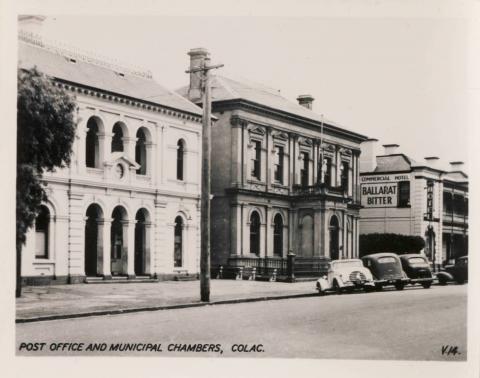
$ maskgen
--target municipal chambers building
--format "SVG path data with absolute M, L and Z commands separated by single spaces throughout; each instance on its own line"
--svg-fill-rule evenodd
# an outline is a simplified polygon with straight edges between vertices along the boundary
M 148 72 L 124 68 L 74 50 L 70 51 L 48 42 L 29 30 L 29 23 L 38 23 L 42 20 L 28 17 L 20 21 L 19 48 L 19 69 L 36 68 L 54 80 L 55 84 L 75 96 L 78 107 L 76 118 L 77 126 L 71 165 L 67 168 L 44 174 L 48 199 L 42 206 L 33 228 L 29 231 L 22 255 L 22 276 L 27 283 L 45 282 L 74 283 L 89 280 L 127 278 L 173 278 L 177 276 L 196 276 L 199 270 L 199 205 L 201 149 L 201 109 L 189 101 L 157 84 Z
M 289 101 L 276 90 L 241 79 L 215 75 L 212 79 L 212 110 L 217 119 L 212 129 L 212 266 L 277 266 L 291 252 L 299 258 L 326 258 L 337 259 L 358 257 L 360 193 L 359 188 L 359 165 L 360 143 L 367 138 L 324 118 L 312 110 L 313 97 L 307 95 L 299 96 L 298 103 Z M 192 72 L 189 86 L 178 91 L 193 102 L 200 103 L 197 74 Z M 190 50 L 190 68 L 201 66 L 208 53 L 205 49 Z

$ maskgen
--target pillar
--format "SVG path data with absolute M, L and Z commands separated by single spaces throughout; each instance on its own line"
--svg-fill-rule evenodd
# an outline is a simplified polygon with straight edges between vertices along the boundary
M 111 228 L 112 218 L 105 218 L 97 220 L 98 228 L 98 243 L 101 243 L 102 253 L 98 253 L 99 249 L 97 244 L 97 272 L 102 275 L 104 279 L 111 279 Z
M 123 232 L 123 240 L 122 263 L 122 268 L 123 272 L 127 274 L 129 278 L 135 278 L 134 263 L 134 249 L 135 243 L 134 239 L 135 235 L 135 228 L 136 220 L 122 220 Z

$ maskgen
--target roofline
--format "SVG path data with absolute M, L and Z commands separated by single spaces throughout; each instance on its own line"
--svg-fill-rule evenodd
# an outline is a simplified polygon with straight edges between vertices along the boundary
M 238 105 L 255 110 L 259 110 L 291 120 L 292 119 L 298 122 L 306 123 L 321 128 L 322 122 L 311 119 L 273 108 L 251 101 L 240 98 L 236 99 L 213 101 L 212 105 L 217 107 Z M 347 130 L 337 126 L 334 126 L 324 122 L 324 131 L 330 131 L 330 135 L 342 135 L 360 143 L 368 139 L 368 137 L 358 133 Z
M 200 118 L 199 122 L 201 122 L 202 114 L 195 113 L 180 109 L 165 105 L 150 101 L 145 100 L 119 93 L 110 91 L 103 89 L 89 86 L 75 82 L 63 79 L 53 76 L 44 74 L 47 76 L 51 77 L 56 81 L 65 84 L 79 87 L 95 91 L 101 92 L 106 94 L 125 98 L 126 99 L 135 101 L 161 108 L 163 108 L 169 111 L 184 113 L 197 118 Z M 82 93 L 86 95 L 89 93 Z M 197 104 L 191 103 L 195 105 Z

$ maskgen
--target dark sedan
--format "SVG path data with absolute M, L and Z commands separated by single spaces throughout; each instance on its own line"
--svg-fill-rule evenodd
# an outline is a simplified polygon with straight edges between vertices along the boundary
M 401 261 L 403 270 L 406 274 L 409 279 L 411 284 L 421 284 L 424 288 L 428 288 L 432 285 L 433 279 L 432 271 L 431 271 L 429 263 L 425 257 L 421 255 L 417 254 L 406 254 L 399 256 Z
M 468 256 L 462 256 L 456 260 L 454 265 L 446 265 L 441 272 L 437 273 L 437 278 L 440 285 L 446 285 L 450 281 L 454 281 L 458 283 L 458 284 L 462 284 L 468 281 Z
M 393 285 L 398 290 L 403 290 L 404 286 L 410 282 L 403 270 L 401 262 L 397 254 L 391 253 L 377 253 L 362 257 L 363 264 L 370 269 L 373 276 L 376 289 L 381 290 L 384 286 Z

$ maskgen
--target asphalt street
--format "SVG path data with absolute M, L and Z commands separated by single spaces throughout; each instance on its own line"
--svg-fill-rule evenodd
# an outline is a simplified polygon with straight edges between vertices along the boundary
M 422 360 L 462 361 L 467 358 L 466 342 L 467 285 L 450 285 L 445 287 L 435 286 L 429 289 L 407 287 L 404 291 L 386 290 L 382 292 L 333 295 L 304 298 L 233 304 L 95 317 L 36 322 L 16 325 L 17 355 L 96 355 L 189 356 L 315 358 Z M 119 351 L 123 348 L 138 348 L 139 351 Z

